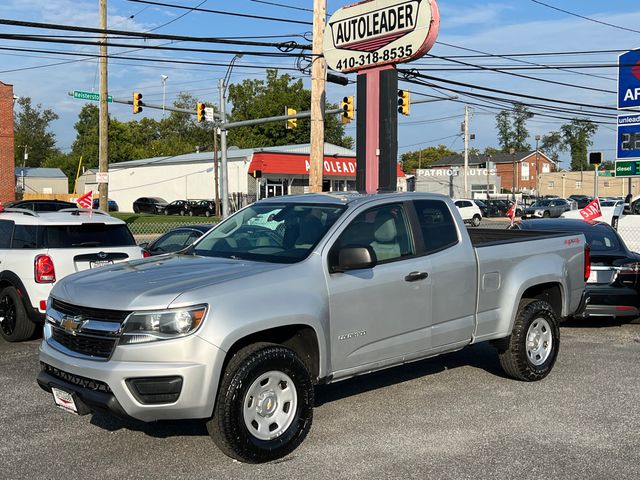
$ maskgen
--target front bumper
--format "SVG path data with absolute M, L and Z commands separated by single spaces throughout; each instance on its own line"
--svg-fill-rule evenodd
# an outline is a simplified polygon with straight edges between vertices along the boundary
M 80 405 L 79 413 L 89 413 L 97 411 L 107 411 L 117 416 L 145 421 L 209 418 L 212 414 L 218 385 L 218 381 L 225 355 L 223 351 L 195 335 L 179 339 L 135 345 L 117 346 L 110 361 L 99 361 L 73 357 L 61 352 L 48 343 L 50 339 L 45 330 L 45 338 L 40 346 L 40 360 L 45 366 L 38 376 L 38 384 L 47 391 L 56 386 L 73 394 Z M 166 377 L 182 379 L 178 399 L 167 403 L 143 403 L 130 380 L 141 379 L 162 379 Z

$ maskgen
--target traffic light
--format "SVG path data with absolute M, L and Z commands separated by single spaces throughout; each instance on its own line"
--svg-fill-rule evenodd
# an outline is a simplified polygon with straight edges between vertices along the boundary
M 286 120 L 286 129 L 293 129 L 297 128 L 297 119 L 295 118 L 290 118 Z M 295 115 L 297 114 L 297 110 L 292 108 L 287 107 L 286 110 L 286 115 L 288 116 Z
M 204 103 L 198 101 L 197 106 L 197 122 L 200 123 L 204 121 L 205 119 L 205 109 L 206 107 Z
M 354 96 L 349 96 L 343 98 L 341 105 L 343 111 L 341 121 L 344 124 L 349 123 L 353 120 L 354 116 Z
M 408 116 L 410 113 L 410 92 L 407 90 L 398 90 L 398 111 L 400 114 Z
M 133 114 L 137 114 L 143 111 L 142 104 L 142 99 L 143 95 L 141 93 L 135 92 L 133 94 Z
M 604 155 L 602 152 L 591 152 L 589 155 L 589 164 L 592 165 L 599 165 L 603 163 Z

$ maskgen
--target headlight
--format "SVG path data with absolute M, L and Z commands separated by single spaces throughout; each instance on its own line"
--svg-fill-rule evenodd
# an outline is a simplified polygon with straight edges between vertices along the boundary
M 536 210 L 535 213 L 538 216 L 543 216 L 544 212 L 544 210 Z
M 166 310 L 134 312 L 127 317 L 123 326 L 123 333 L 119 344 L 136 344 L 182 337 L 193 333 L 199 328 L 206 314 L 207 307 L 203 305 L 192 307 Z

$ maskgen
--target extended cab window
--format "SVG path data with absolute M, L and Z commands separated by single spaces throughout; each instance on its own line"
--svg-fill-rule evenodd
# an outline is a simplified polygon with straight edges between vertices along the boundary
M 401 204 L 391 204 L 372 208 L 358 215 L 342 233 L 334 246 L 333 253 L 344 247 L 371 247 L 375 253 L 378 263 L 402 258 L 413 255 L 414 251 L 406 214 Z
M 432 253 L 449 247 L 458 243 L 458 237 L 456 225 L 452 216 L 445 202 L 437 200 L 416 200 L 414 203 L 422 233 L 425 249 L 425 253 Z
M 0 220 L 0 249 L 6 249 L 10 248 L 11 244 L 11 240 L 14 226 L 14 222 L 6 220 Z

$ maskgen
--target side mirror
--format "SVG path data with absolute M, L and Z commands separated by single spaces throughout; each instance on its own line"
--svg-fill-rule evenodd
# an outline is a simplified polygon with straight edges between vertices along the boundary
M 339 250 L 338 254 L 337 265 L 334 265 L 332 269 L 332 273 L 339 273 L 352 270 L 373 268 L 377 263 L 377 257 L 371 246 L 366 247 L 346 247 Z
M 139 247 L 146 250 L 149 245 L 149 242 L 145 242 L 138 244 Z

